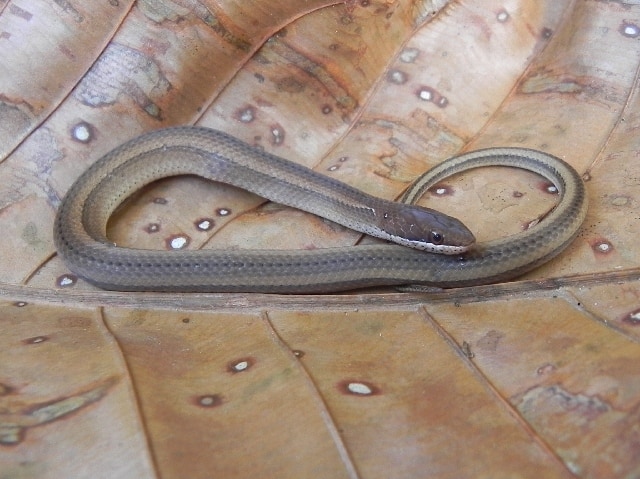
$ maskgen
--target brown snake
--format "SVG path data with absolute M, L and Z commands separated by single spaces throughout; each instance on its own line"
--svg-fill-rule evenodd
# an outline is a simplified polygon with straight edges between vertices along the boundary
M 443 287 L 469 286 L 507 280 L 522 274 L 553 258 L 573 240 L 586 215 L 587 203 L 584 184 L 576 171 L 564 161 L 539 151 L 519 148 L 493 148 L 467 153 L 445 161 L 419 178 L 405 194 L 401 202 L 392 202 L 373 197 L 345 184 L 302 166 L 256 149 L 222 132 L 198 127 L 176 127 L 150 132 L 130 141 L 102 157 L 75 182 L 59 207 L 54 226 L 54 239 L 59 254 L 72 271 L 93 284 L 105 289 L 127 291 L 322 293 L 385 285 L 423 285 Z M 161 178 L 186 174 L 192 174 L 238 186 L 271 200 L 316 214 L 358 231 L 398 243 L 311 250 L 206 250 L 161 251 L 117 247 L 105 237 L 107 221 L 115 209 L 130 195 L 145 185 Z M 459 221 L 436 211 L 412 205 L 430 186 L 456 173 L 483 166 L 510 166 L 525 169 L 541 175 L 556 186 L 560 194 L 560 202 L 539 224 L 519 234 L 478 245 L 470 231 Z

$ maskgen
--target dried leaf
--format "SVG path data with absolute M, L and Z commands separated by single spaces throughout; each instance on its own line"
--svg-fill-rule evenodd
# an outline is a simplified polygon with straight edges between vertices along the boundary
M 142 0 L 79 4 L 63 0 L 32 2 L 3 0 L 0 7 L 0 226 L 6 244 L 0 259 L 0 467 L 9 477 L 499 477 L 618 478 L 638 476 L 640 273 L 637 242 L 640 196 L 638 61 L 640 46 L 640 8 L 635 2 L 397 1 L 216 2 L 195 0 Z M 421 173 L 454 153 L 495 145 L 537 148 L 564 158 L 584 174 L 590 199 L 589 215 L 576 241 L 557 259 L 513 283 L 417 294 L 380 291 L 328 296 L 122 294 L 99 291 L 70 274 L 55 254 L 50 227 L 61 198 L 78 175 L 105 152 L 139 133 L 175 124 L 196 124 L 225 130 L 238 138 L 385 198 L 395 198 Z M 151 248 L 308 248 L 356 244 L 361 236 L 315 217 L 270 203 L 240 190 L 188 177 L 163 180 L 136 194 L 111 221 L 109 235 L 120 244 Z M 528 227 L 555 204 L 555 196 L 538 176 L 509 169 L 488 169 L 454 177 L 425 196 L 424 203 L 462 218 L 481 240 L 509 234 Z

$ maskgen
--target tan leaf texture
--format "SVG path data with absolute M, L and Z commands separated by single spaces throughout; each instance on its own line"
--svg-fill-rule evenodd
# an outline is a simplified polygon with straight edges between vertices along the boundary
M 289 478 L 640 478 L 640 81 L 640 5 L 637 1 L 567 0 L 362 0 L 358 1 L 156 0 L 85 2 L 70 0 L 0 0 L 0 231 L 5 245 L 0 256 L 0 477 L 21 478 Z M 195 294 L 103 292 L 73 275 L 56 255 L 52 235 L 53 217 L 65 193 L 82 171 L 111 149 L 142 132 L 182 124 L 209 126 L 384 198 L 396 199 L 416 177 L 453 154 L 485 147 L 514 146 L 539 149 L 563 158 L 583 174 L 589 197 L 589 214 L 577 238 L 559 257 L 514 282 L 459 289 L 413 292 L 379 289 L 334 295 Z M 130 198 L 109 222 L 109 236 L 120 245 L 155 249 L 248 248 L 308 249 L 363 244 L 369 239 L 325 220 L 265 200 L 241 190 L 190 176 L 157 181 Z M 514 169 L 489 168 L 456 176 L 424 196 L 422 203 L 461 218 L 481 241 L 519 232 L 552 209 L 557 197 L 541 177 Z

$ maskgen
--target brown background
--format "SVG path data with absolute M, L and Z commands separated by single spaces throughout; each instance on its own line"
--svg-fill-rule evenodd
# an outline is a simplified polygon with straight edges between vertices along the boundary
M 327 1 L 114 0 L 99 2 L 0 0 L 0 230 L 4 244 L 0 258 L 0 467 L 5 477 L 184 477 L 631 478 L 640 476 L 640 248 L 640 100 L 639 96 L 640 6 L 636 2 L 581 0 L 360 1 L 343 4 Z M 100 155 L 137 134 L 175 124 L 196 124 L 226 130 L 239 138 L 385 198 L 396 198 L 416 176 L 454 153 L 493 145 L 538 148 L 563 158 L 584 174 L 591 204 L 579 237 L 560 257 L 515 283 L 419 294 L 390 291 L 332 296 L 118 294 L 99 291 L 70 274 L 54 252 L 51 230 L 56 207 L 75 178 Z M 306 248 L 354 245 L 360 236 L 315 217 L 272 204 L 241 191 L 189 177 L 166 180 L 142 191 L 112 222 L 109 235 L 120 244 L 166 249 L 176 240 L 191 248 Z M 424 203 L 463 218 L 480 240 L 517 232 L 548 210 L 556 200 L 540 177 L 509 169 L 487 169 L 451 179 L 447 195 L 426 195 Z

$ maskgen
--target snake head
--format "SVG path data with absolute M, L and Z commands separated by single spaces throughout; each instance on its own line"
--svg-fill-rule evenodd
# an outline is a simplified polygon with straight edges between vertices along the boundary
M 455 218 L 433 210 L 415 205 L 401 204 L 393 213 L 385 212 L 380 226 L 389 234 L 392 241 L 405 246 L 440 254 L 458 254 L 466 252 L 475 242 L 475 238 L 473 234 L 462 222 Z

